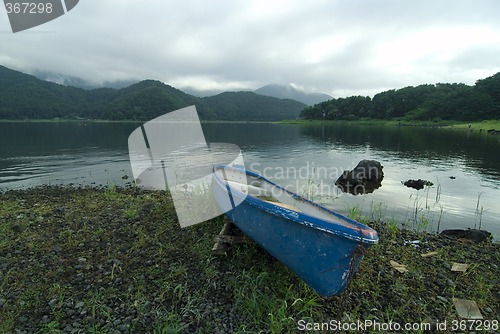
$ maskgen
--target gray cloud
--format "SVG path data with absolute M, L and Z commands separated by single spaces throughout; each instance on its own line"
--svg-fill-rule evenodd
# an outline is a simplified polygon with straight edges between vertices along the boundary
M 386 89 L 436 82 L 461 82 L 472 84 L 478 79 L 500 71 L 500 2 L 494 0 L 477 2 L 467 1 L 360 1 L 311 0 L 307 1 L 182 1 L 83 0 L 69 13 L 51 22 L 24 32 L 12 34 L 6 15 L 0 13 L 0 64 L 27 72 L 42 70 L 81 78 L 94 83 L 117 80 L 157 79 L 181 88 L 190 86 L 197 89 L 224 90 L 253 89 L 268 83 L 292 83 L 307 90 L 324 92 L 335 96 L 370 95 Z

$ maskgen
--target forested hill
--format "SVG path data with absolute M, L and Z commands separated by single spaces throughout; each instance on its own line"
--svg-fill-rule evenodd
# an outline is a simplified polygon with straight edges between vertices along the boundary
M 276 120 L 297 119 L 300 113 L 307 105 L 291 99 L 283 99 L 265 96 L 250 92 L 240 91 L 242 92 L 226 92 L 210 97 L 206 97 L 202 99 L 211 109 L 217 111 L 217 119 L 224 120 L 232 120 L 236 119 L 245 121 L 255 119 L 264 120 L 272 118 Z
M 339 98 L 320 103 L 302 110 L 300 117 L 306 119 L 337 119 L 352 120 L 364 118 L 381 119 L 401 119 L 410 121 L 415 120 L 460 120 L 469 121 L 491 119 L 500 119 L 500 72 L 492 76 L 484 79 L 478 80 L 474 86 L 470 86 L 463 84 L 450 84 L 442 83 L 433 85 L 427 84 L 382 92 L 372 97 L 354 96 L 346 98 Z
M 191 105 L 196 105 L 200 118 L 205 120 L 256 121 L 274 121 L 286 119 L 295 119 L 306 105 L 296 101 L 278 99 L 247 92 L 223 93 L 213 97 L 199 98 L 188 94 L 158 81 L 146 80 L 121 89 L 104 88 L 89 90 L 65 86 L 42 80 L 32 76 L 0 66 L 0 119 L 25 119 L 82 118 L 116 120 L 137 120 L 146 121 L 171 111 Z

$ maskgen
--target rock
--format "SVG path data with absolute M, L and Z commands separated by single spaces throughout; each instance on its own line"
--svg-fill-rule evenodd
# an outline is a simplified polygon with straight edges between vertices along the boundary
M 349 171 L 344 171 L 342 175 L 337 179 L 335 183 L 341 190 L 355 195 L 360 194 L 372 193 L 374 190 L 379 188 L 383 179 L 383 166 L 378 161 L 372 160 L 361 160 L 353 170 Z
M 416 180 L 408 180 L 404 182 L 402 182 L 405 186 L 419 190 L 424 188 L 424 186 L 432 186 L 433 184 L 432 182 L 425 180 L 420 179 Z
M 495 135 L 500 135 L 500 130 L 490 129 L 486 131 L 488 132 L 487 133 Z
M 437 296 L 436 299 L 437 299 L 444 303 L 445 304 L 449 303 L 448 302 L 448 299 L 442 296 Z
M 11 227 L 13 231 L 17 233 L 21 233 L 25 231 L 26 230 L 26 226 L 20 225 L 21 224 L 16 224 Z
M 56 307 L 58 303 L 58 299 L 54 298 L 55 299 L 52 299 L 48 302 L 50 303 L 48 303 L 51 308 L 55 308 Z
M 122 266 L 123 264 L 123 262 L 121 260 L 117 259 L 111 259 L 107 261 L 107 263 L 113 265 L 113 264 L 118 266 Z
M 479 243 L 492 240 L 492 235 L 490 232 L 483 230 L 473 229 L 469 229 L 465 230 L 459 229 L 452 229 L 444 230 L 439 234 L 449 237 L 453 238 L 469 240 L 474 242 Z

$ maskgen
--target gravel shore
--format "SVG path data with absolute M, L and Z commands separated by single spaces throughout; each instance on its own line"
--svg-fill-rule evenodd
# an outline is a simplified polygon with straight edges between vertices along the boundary
M 500 245 L 489 242 L 479 244 L 442 237 L 438 235 L 391 228 L 382 222 L 366 222 L 379 232 L 380 244 L 371 248 L 364 257 L 356 275 L 347 291 L 340 296 L 326 299 L 317 295 L 292 273 L 258 246 L 252 243 L 232 246 L 226 256 L 212 257 L 213 238 L 223 225 L 221 218 L 184 229 L 179 227 L 171 199 L 166 193 L 139 191 L 135 189 L 44 187 L 18 191 L 8 191 L 0 194 L 0 333 L 231 333 L 260 332 L 269 333 L 298 332 L 299 323 L 329 322 L 333 320 L 347 322 L 370 319 L 380 322 L 416 323 L 421 322 L 435 325 L 439 322 L 460 320 L 452 301 L 457 298 L 475 301 L 484 319 L 498 320 L 500 313 Z M 452 272 L 453 263 L 464 263 L 470 266 L 465 272 Z M 391 265 L 391 260 L 404 265 L 409 271 L 401 273 Z

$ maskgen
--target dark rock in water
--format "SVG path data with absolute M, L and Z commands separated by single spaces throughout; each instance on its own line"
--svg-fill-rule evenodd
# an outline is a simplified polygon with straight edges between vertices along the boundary
M 335 183 L 341 190 L 355 195 L 360 194 L 372 193 L 376 189 L 380 188 L 384 175 L 382 170 L 383 166 L 378 161 L 372 160 L 361 160 L 353 170 L 349 171 L 344 171 L 342 175 L 337 179 Z
M 402 182 L 405 186 L 419 190 L 424 188 L 424 186 L 432 186 L 433 184 L 432 182 L 425 180 L 417 179 L 419 180 L 408 180 L 404 182 Z
M 457 177 L 453 176 L 448 177 L 453 180 L 456 179 L 456 178 Z
M 495 135 L 500 135 L 500 130 L 490 129 L 486 131 L 488 132 L 487 133 Z
M 452 229 L 444 230 L 439 234 L 453 238 L 470 240 L 479 243 L 486 241 L 492 241 L 492 235 L 490 232 L 483 230 L 473 229 L 469 229 L 465 230 L 459 229 Z

